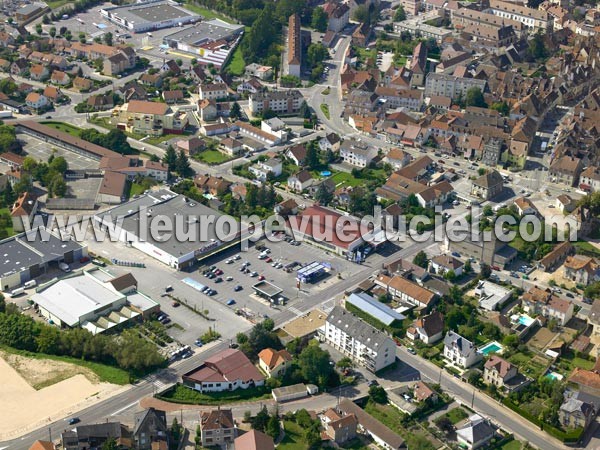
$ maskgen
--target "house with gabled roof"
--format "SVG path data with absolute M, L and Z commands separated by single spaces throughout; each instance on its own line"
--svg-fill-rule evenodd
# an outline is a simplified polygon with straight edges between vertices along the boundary
M 460 445 L 468 449 L 473 450 L 481 447 L 487 444 L 495 435 L 495 430 L 488 421 L 477 414 L 473 414 L 464 425 L 456 430 L 457 439 Z
M 438 310 L 428 315 L 423 316 L 415 320 L 412 326 L 408 328 L 406 333 L 407 337 L 413 340 L 420 340 L 426 344 L 432 344 L 443 338 L 444 322 L 442 314 Z
M 259 367 L 270 377 L 279 377 L 291 366 L 292 358 L 291 354 L 286 350 L 276 350 L 271 348 L 267 348 L 258 353 L 259 363 Z
M 482 355 L 477 351 L 477 347 L 470 341 L 453 331 L 448 331 L 444 339 L 444 358 L 454 365 L 460 368 L 466 369 L 481 361 Z
M 311 173 L 307 170 L 301 170 L 301 171 L 289 177 L 287 181 L 288 187 L 291 191 L 301 192 L 309 188 L 313 184 L 314 180 Z
M 200 424 L 201 444 L 203 447 L 226 446 L 234 441 L 237 432 L 231 409 L 223 409 L 219 408 L 208 411 L 204 411 L 200 413 Z
M 167 423 L 166 415 L 165 411 L 155 409 L 151 407 L 143 411 L 136 413 L 134 419 L 134 426 L 132 434 L 133 441 L 137 450 L 152 450 L 163 442 L 168 448 L 169 440 L 169 427 Z

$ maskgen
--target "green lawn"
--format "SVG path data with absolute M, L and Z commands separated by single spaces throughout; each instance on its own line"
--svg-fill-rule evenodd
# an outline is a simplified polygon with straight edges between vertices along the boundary
M 130 198 L 136 195 L 141 195 L 146 189 L 144 186 L 138 183 L 132 182 L 131 184 L 130 182 L 130 187 L 129 196 Z
M 124 385 L 130 383 L 130 377 L 127 371 L 119 368 L 99 363 L 63 356 L 57 356 L 18 350 L 10 347 L 1 346 L 0 349 L 8 353 L 14 354 L 34 359 L 45 360 L 43 359 L 58 361 L 75 364 L 89 369 L 96 374 L 101 382 L 114 383 L 112 384 Z
M 183 136 L 179 134 L 167 134 L 162 136 L 150 137 L 148 138 L 143 141 L 151 145 L 157 145 L 165 141 L 175 138 L 180 138 Z
M 299 425 L 294 422 L 290 421 L 284 421 L 285 436 L 281 443 L 276 447 L 280 450 L 306 450 L 307 448 L 306 444 L 303 441 L 304 436 L 303 429 Z
M 65 132 L 75 137 L 79 137 L 81 131 L 81 128 L 75 126 L 67 123 L 52 121 L 45 121 L 39 123 L 55 129 L 59 131 Z
M 323 112 L 327 119 L 330 119 L 330 115 L 329 108 L 327 104 L 321 104 L 320 107 L 321 111 Z
M 207 164 L 220 164 L 230 160 L 232 158 L 224 153 L 217 150 L 212 149 L 208 149 L 199 154 L 196 158 L 197 159 Z
M 9 237 L 14 235 L 15 233 L 12 224 L 12 219 L 10 215 L 10 208 L 6 207 L 7 208 L 0 208 L 0 217 L 4 217 L 3 221 L 4 229 L 6 232 L 6 236 Z
M 203 7 L 196 4 L 192 2 L 186 2 L 185 7 L 191 11 L 201 15 L 205 19 L 211 20 L 215 18 L 220 19 L 228 23 L 235 23 L 231 19 L 215 11 Z
M 392 406 L 378 404 L 370 400 L 365 406 L 364 410 L 392 430 L 400 434 L 404 428 L 402 422 L 404 415 L 399 410 Z
M 246 64 L 244 60 L 242 52 L 241 45 L 238 45 L 235 50 L 232 56 L 228 62 L 225 70 L 231 74 L 236 76 L 240 76 L 244 74 Z
M 339 448 L 347 450 L 368 450 L 371 448 L 368 446 L 363 444 L 362 440 L 359 438 L 355 438 L 339 446 Z
M 51 0 L 46 2 L 49 7 L 53 10 L 57 9 L 65 5 L 71 1 L 69 0 Z
M 266 399 L 272 396 L 266 387 L 260 387 L 244 389 L 238 389 L 234 391 L 227 391 L 204 394 L 178 384 L 175 387 L 157 397 L 163 400 L 175 403 L 207 405 L 216 405 L 232 403 L 243 401 L 254 401 Z
M 511 440 L 513 441 L 508 442 L 501 447 L 501 450 L 520 450 L 522 447 L 520 441 L 515 440 Z
M 600 251 L 597 247 L 590 243 L 586 241 L 579 241 L 572 244 L 575 246 L 577 253 L 579 253 L 594 257 L 600 257 Z
M 361 184 L 361 180 L 356 178 L 349 173 L 343 172 L 338 172 L 331 176 L 331 180 L 336 184 L 336 187 L 342 187 L 344 186 L 349 187 L 353 187 Z
M 455 424 L 468 417 L 468 416 L 467 412 L 463 409 L 459 407 L 452 409 L 445 414 L 445 416 L 453 423 L 451 424 Z

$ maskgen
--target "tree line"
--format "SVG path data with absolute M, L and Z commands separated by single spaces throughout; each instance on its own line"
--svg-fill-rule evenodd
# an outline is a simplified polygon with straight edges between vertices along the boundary
M 133 329 L 126 330 L 117 335 L 93 334 L 84 329 L 78 328 L 61 330 L 54 326 L 34 321 L 31 317 L 21 314 L 15 304 L 7 304 L 2 296 L 0 302 L 0 344 L 20 350 L 59 356 L 66 356 L 115 366 L 128 371 L 133 374 L 145 373 L 164 364 L 165 360 L 159 353 L 155 345 L 144 339 Z

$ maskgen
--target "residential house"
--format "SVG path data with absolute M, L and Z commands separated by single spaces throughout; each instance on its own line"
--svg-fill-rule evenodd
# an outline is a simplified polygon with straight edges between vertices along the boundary
M 106 441 L 114 439 L 118 447 L 130 445 L 130 432 L 127 427 L 117 422 L 108 422 L 86 425 L 79 425 L 70 430 L 66 430 L 61 433 L 61 439 L 62 449 L 67 450 L 84 450 L 97 449 L 101 448 Z
M 387 450 L 398 450 L 407 448 L 406 444 L 402 438 L 396 433 L 380 422 L 349 399 L 345 398 L 340 403 L 338 408 L 341 413 L 347 415 L 353 414 L 357 418 L 360 430 L 371 436 L 378 446 Z
M 386 275 L 379 275 L 375 280 L 375 284 L 385 288 L 388 293 L 401 301 L 418 307 L 419 308 L 430 308 L 437 301 L 438 297 L 435 293 L 419 285 L 414 283 L 399 275 L 395 275 L 391 277 Z
M 570 156 L 562 156 L 552 162 L 549 168 L 549 176 L 553 182 L 565 184 L 569 186 L 573 186 L 577 185 L 579 181 L 579 177 L 583 167 L 582 161 L 579 158 Z
M 369 165 L 377 155 L 377 150 L 373 147 L 361 142 L 349 139 L 344 141 L 340 147 L 340 156 L 344 161 L 346 163 L 354 166 L 363 168 Z
M 567 257 L 567 258 L 564 264 L 564 277 L 578 284 L 587 285 L 593 282 L 600 280 L 600 264 L 594 258 L 583 255 L 575 255 Z
M 49 76 L 50 75 L 48 69 L 44 66 L 40 64 L 35 64 L 37 65 L 32 66 L 30 70 L 30 78 L 33 80 L 38 81 L 42 81 L 46 80 Z
M 112 94 L 100 94 L 98 95 L 92 95 L 88 97 L 87 101 L 87 105 L 91 107 L 95 111 L 102 111 L 112 109 L 114 106 L 114 102 Z
M 472 450 L 477 449 L 486 445 L 495 435 L 495 430 L 490 424 L 488 420 L 483 418 L 477 414 L 473 414 L 463 426 L 457 428 L 456 432 L 457 440 L 460 446 Z
M 503 177 L 495 170 L 490 170 L 475 180 L 472 180 L 471 195 L 487 200 L 491 199 L 502 193 L 504 186 Z
M 358 420 L 354 414 L 341 415 L 332 409 L 328 409 L 324 414 L 324 432 L 335 444 L 340 445 L 356 437 L 357 433 Z
M 338 151 L 341 143 L 340 137 L 334 133 L 327 133 L 324 137 L 320 138 L 319 143 L 319 147 L 321 151 L 330 151 L 334 152 Z
M 177 150 L 183 150 L 187 156 L 192 156 L 200 152 L 206 148 L 206 142 L 202 139 L 198 137 L 193 137 L 187 140 L 181 140 L 176 143 Z
M 27 60 L 23 58 L 19 58 L 12 63 L 10 68 L 10 72 L 12 75 L 19 76 L 24 76 L 29 67 L 29 64 Z
M 334 32 L 338 33 L 344 29 L 348 25 L 350 17 L 350 9 L 347 4 L 343 3 L 333 2 L 329 2 L 325 4 L 324 8 L 328 16 L 328 25 L 327 29 Z
M 113 204 L 119 204 L 125 201 L 127 196 L 126 194 L 127 188 L 128 178 L 127 174 L 118 172 L 109 171 L 105 171 L 95 200 L 100 203 Z
M 223 83 L 212 83 L 208 84 L 201 84 L 199 87 L 199 100 L 220 100 L 225 99 L 229 96 L 227 84 Z
M 555 246 L 555 248 L 538 262 L 538 267 L 547 272 L 552 271 L 558 267 L 563 263 L 567 256 L 575 253 L 575 250 L 572 244 L 568 241 L 564 241 Z
M 220 148 L 226 153 L 231 156 L 235 156 L 239 154 L 243 151 L 243 142 L 231 137 L 227 137 L 220 142 Z
M 254 78 L 250 78 L 249 80 L 245 80 L 240 83 L 236 89 L 239 94 L 250 93 L 254 94 L 265 89 L 258 79 Z
M 280 160 L 273 158 L 265 161 L 260 161 L 253 165 L 249 167 L 249 171 L 256 177 L 256 179 L 262 182 L 265 182 L 269 176 L 276 177 L 280 176 L 282 172 L 282 163 Z
M 291 365 L 292 357 L 288 351 L 284 349 L 282 350 L 275 350 L 271 348 L 265 348 L 258 354 L 259 362 L 259 366 L 270 378 L 274 377 L 275 378 L 282 376 Z
M 594 420 L 597 412 L 593 403 L 585 401 L 581 398 L 585 397 L 579 392 L 575 392 L 566 394 L 566 397 L 559 410 L 559 421 L 562 426 L 567 429 L 572 429 L 583 428 L 585 431 Z
M 51 75 L 50 79 L 51 83 L 56 84 L 63 86 L 67 86 L 70 82 L 70 78 L 65 72 L 57 70 L 54 70 Z
M 32 194 L 28 192 L 25 192 L 19 195 L 19 196 L 13 205 L 10 213 L 12 221 L 13 229 L 16 232 L 23 232 L 31 228 L 32 221 L 38 210 L 38 202 L 36 197 Z M 25 223 L 30 225 L 26 227 Z
M 526 215 L 538 215 L 539 212 L 533 203 L 526 197 L 519 197 L 513 202 L 517 210 L 518 214 L 522 217 Z
M 509 362 L 496 355 L 492 355 L 488 361 L 484 365 L 483 379 L 485 383 L 494 385 L 499 388 L 503 388 L 508 381 L 516 376 L 518 372 L 518 368 Z
M 444 339 L 444 358 L 448 360 L 453 365 L 462 369 L 466 369 L 481 361 L 482 357 L 480 353 L 478 353 L 477 348 L 473 343 L 453 331 L 448 331 Z
M 454 190 L 452 186 L 448 181 L 445 180 L 438 183 L 432 184 L 421 189 L 416 193 L 416 197 L 420 205 L 424 208 L 432 208 L 437 205 L 441 205 L 447 202 Z
M 235 450 L 274 450 L 275 448 L 273 439 L 269 436 L 259 431 L 255 430 L 251 430 L 238 437 L 234 439 L 234 446 Z
M 442 314 L 438 310 L 428 315 L 423 316 L 415 320 L 412 326 L 407 329 L 406 336 L 413 340 L 420 340 L 426 344 L 432 344 L 442 339 L 444 328 L 444 322 Z
M 155 136 L 160 136 L 164 134 L 182 134 L 188 124 L 188 116 L 186 111 L 174 111 L 165 103 L 146 101 L 133 100 L 128 103 L 115 107 L 112 114 L 111 122 L 121 128 L 128 132 L 144 134 Z
M 55 447 L 54 443 L 50 441 L 36 440 L 29 448 L 29 450 L 55 450 L 56 447 Z
M 431 267 L 434 272 L 441 275 L 444 275 L 451 271 L 457 276 L 461 276 L 463 272 L 463 268 L 464 264 L 456 258 L 450 255 L 442 254 L 435 257 L 431 259 Z
M 303 166 L 305 161 L 307 152 L 306 147 L 302 144 L 298 144 L 288 148 L 285 153 L 285 156 L 293 161 L 295 165 L 299 166 Z
M 570 196 L 565 194 L 560 194 L 556 199 L 555 205 L 558 210 L 563 214 L 572 212 L 575 208 L 577 206 L 575 201 Z
M 231 409 L 223 409 L 219 408 L 208 411 L 204 411 L 200 413 L 200 428 L 201 440 L 200 444 L 204 447 L 221 446 L 227 446 L 235 441 L 236 433 L 236 429 Z
M 265 132 L 275 136 L 282 142 L 287 141 L 288 135 L 287 129 L 287 125 L 280 119 L 276 117 L 261 121 L 261 130 Z
M 550 319 L 555 319 L 559 326 L 564 326 L 572 318 L 574 310 L 574 304 L 569 300 L 555 296 L 550 290 L 543 290 L 534 286 L 522 295 L 522 305 L 524 310 L 531 315 L 540 315 Z
M 487 311 L 493 311 L 498 309 L 512 297 L 512 291 L 509 289 L 494 283 L 488 280 L 480 280 L 475 289 L 475 295 L 479 302 L 479 307 Z
M 161 65 L 160 72 L 164 74 L 165 74 L 170 72 L 172 75 L 177 76 L 180 74 L 181 70 L 180 66 L 178 65 L 176 61 L 171 59 L 171 60 L 164 61 L 162 67 Z
M 372 372 L 376 372 L 395 362 L 395 343 L 388 335 L 365 322 L 339 306 L 335 306 L 328 316 L 325 325 L 324 339 L 333 347 Z
M 302 170 L 296 174 L 289 177 L 287 183 L 290 190 L 297 192 L 301 192 L 308 188 L 312 185 L 314 181 L 310 172 L 306 170 Z
M 213 196 L 221 196 L 229 192 L 230 188 L 232 184 L 231 182 L 219 176 L 206 175 L 197 175 L 194 180 L 194 184 L 201 192 L 210 194 Z
M 261 144 L 269 146 L 273 146 L 281 143 L 283 139 L 279 136 L 284 136 L 281 134 L 277 135 L 269 133 L 260 128 L 254 126 L 248 123 L 239 121 L 235 123 L 238 127 L 241 135 L 248 137 L 255 141 L 259 142 Z
M 227 390 L 231 391 L 239 388 L 244 389 L 251 387 L 260 386 L 264 385 L 264 377 L 261 373 L 241 351 L 234 349 L 226 349 L 206 359 L 202 365 L 182 376 L 183 384 L 188 387 L 201 392 L 219 392 Z
M 200 118 L 203 122 L 214 121 L 218 116 L 217 110 L 217 106 L 215 100 L 204 99 L 198 102 L 198 109 L 200 114 Z
M 160 73 L 148 74 L 150 73 L 143 73 L 139 79 L 140 83 L 146 86 L 156 88 L 161 88 L 163 83 L 163 75 Z
M 87 92 L 91 90 L 93 86 L 93 82 L 89 78 L 85 78 L 78 76 L 76 76 L 73 80 L 73 89 L 78 91 L 79 92 Z
M 407 152 L 398 148 L 391 148 L 388 152 L 384 158 L 384 162 L 390 164 L 394 170 L 401 169 L 412 161 L 412 156 Z
M 413 389 L 413 397 L 418 403 L 427 402 L 434 404 L 439 400 L 439 397 L 436 391 L 435 391 L 424 382 L 419 380 L 415 385 Z
M 43 94 L 45 97 L 53 103 L 55 103 L 60 100 L 63 96 L 63 95 L 62 91 L 58 88 L 53 86 L 46 86 L 44 89 Z
M 600 191 L 600 168 L 596 166 L 590 166 L 581 172 L 580 176 L 580 180 L 579 189 L 589 192 L 595 192 Z
M 162 97 L 166 104 L 175 104 L 184 101 L 184 94 L 182 90 L 178 89 L 176 90 L 167 90 L 162 92 Z
M 25 100 L 26 106 L 31 110 L 37 112 L 41 111 L 50 106 L 49 100 L 42 94 L 40 94 L 33 92 L 28 94 Z
M 261 80 L 267 80 L 271 78 L 273 74 L 273 67 L 269 66 L 264 66 L 254 63 L 252 63 L 245 66 L 245 75 L 249 77 L 255 77 Z
M 134 426 L 132 436 L 136 450 L 152 450 L 161 443 L 168 448 L 169 440 L 169 426 L 167 422 L 165 411 L 155 409 L 151 407 L 143 411 L 136 413 L 134 417 Z

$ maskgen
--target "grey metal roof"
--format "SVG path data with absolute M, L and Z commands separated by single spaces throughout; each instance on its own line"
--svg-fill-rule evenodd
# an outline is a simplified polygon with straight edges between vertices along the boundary
M 65 253 L 82 248 L 82 245 L 72 240 L 62 240 L 43 227 L 11 237 L 0 242 L 0 274 L 4 276 L 27 269 L 36 264 L 42 265 L 52 261 L 63 259 Z
M 227 40 L 239 33 L 244 29 L 244 25 L 228 24 L 220 20 L 216 19 L 210 21 L 197 23 L 193 26 L 185 28 L 174 33 L 168 35 L 163 38 L 164 42 L 172 41 L 181 42 L 191 45 L 198 45 L 207 42 L 217 41 L 223 39 Z
M 186 19 L 192 17 L 200 19 L 199 15 L 186 10 L 179 6 L 175 6 L 167 1 L 159 1 L 157 2 L 148 2 L 105 8 L 104 10 L 115 16 L 123 19 L 135 24 L 156 23 L 168 20 Z
M 396 320 L 400 321 L 404 319 L 405 316 L 397 312 L 386 305 L 378 301 L 371 296 L 365 293 L 352 293 L 346 300 L 346 301 L 388 326 Z
M 327 318 L 327 322 L 333 326 L 344 331 L 344 332 L 368 347 L 375 350 L 384 346 L 387 341 L 391 341 L 391 338 L 383 332 L 377 329 L 339 306 L 335 306 Z
M 448 331 L 444 339 L 444 345 L 448 347 L 456 346 L 461 354 L 466 357 L 473 351 L 477 350 L 476 349 L 473 343 L 456 333 L 452 331 Z

